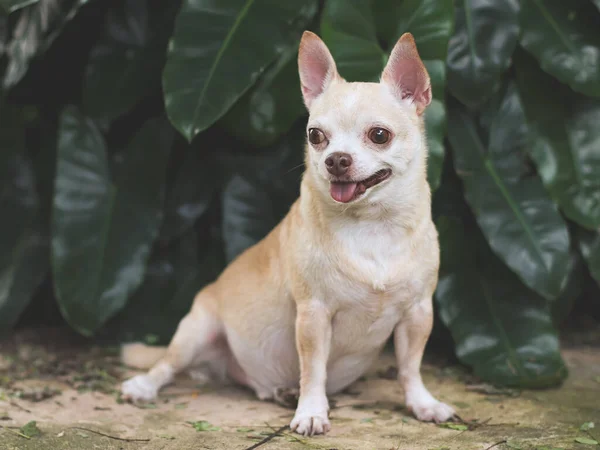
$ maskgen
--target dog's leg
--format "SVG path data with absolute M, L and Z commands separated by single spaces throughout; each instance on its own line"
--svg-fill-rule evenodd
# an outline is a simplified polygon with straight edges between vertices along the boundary
M 332 328 L 331 321 L 331 314 L 322 302 L 313 300 L 308 302 L 298 304 L 296 324 L 296 343 L 300 360 L 300 394 L 295 415 L 290 425 L 292 430 L 304 435 L 323 434 L 330 430 L 330 424 L 328 418 L 329 407 L 326 395 L 326 369 L 331 343 Z
M 216 344 L 221 333 L 221 323 L 197 301 L 191 311 L 181 321 L 164 357 L 154 365 L 147 374 L 138 375 L 124 382 L 121 389 L 123 398 L 128 400 L 139 401 L 149 401 L 155 398 L 160 388 L 171 382 L 175 374 L 189 367 L 193 362 L 206 361 L 217 358 L 222 349 Z
M 448 420 L 454 415 L 454 410 L 449 406 L 435 399 L 423 384 L 420 372 L 421 361 L 426 344 L 432 329 L 433 321 L 432 298 L 426 298 L 411 308 L 396 327 L 394 339 L 396 356 L 398 368 L 398 377 L 405 392 L 406 405 L 419 420 L 441 422 Z

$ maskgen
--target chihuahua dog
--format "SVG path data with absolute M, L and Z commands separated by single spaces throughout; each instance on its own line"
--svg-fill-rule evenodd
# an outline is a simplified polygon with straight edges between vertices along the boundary
M 330 430 L 328 397 L 352 384 L 371 367 L 393 332 L 399 381 L 404 390 L 406 405 L 419 420 L 443 422 L 455 415 L 451 407 L 435 399 L 424 385 L 420 373 L 422 355 L 432 327 L 432 298 L 437 282 L 439 262 L 438 236 L 431 217 L 431 193 L 426 177 L 427 146 L 422 116 L 432 97 L 429 76 L 420 58 L 412 34 L 405 33 L 396 44 L 378 83 L 347 82 L 339 75 L 329 50 L 318 36 L 306 30 L 300 44 L 298 59 L 302 95 L 309 113 L 305 156 L 306 168 L 301 185 L 301 194 L 284 219 L 260 242 L 246 250 L 226 268 L 217 280 L 199 292 L 190 311 L 182 320 L 168 348 L 148 347 L 138 343 L 124 346 L 122 354 L 124 364 L 152 370 L 122 383 L 123 398 L 135 401 L 149 401 L 182 370 L 204 362 L 223 367 L 228 377 L 254 390 L 259 399 L 272 399 L 278 389 L 299 389 L 298 405 L 290 429 L 304 435 L 323 434 Z

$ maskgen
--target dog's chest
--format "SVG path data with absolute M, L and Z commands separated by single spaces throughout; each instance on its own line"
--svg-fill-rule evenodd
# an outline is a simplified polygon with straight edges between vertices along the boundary
M 327 264 L 320 265 L 319 282 L 325 301 L 335 305 L 336 312 L 333 323 L 334 348 L 353 346 L 347 351 L 360 351 L 359 347 L 366 351 L 370 350 L 382 344 L 388 337 L 406 309 L 416 301 L 420 300 L 429 283 L 430 270 L 425 259 L 420 258 L 414 243 L 405 237 L 382 229 L 367 229 L 362 227 L 339 230 L 336 249 L 329 253 Z
M 342 303 L 363 303 L 366 299 L 382 300 L 388 303 L 401 302 L 403 297 L 413 297 L 422 286 L 424 273 L 422 269 L 423 261 L 419 259 L 413 243 L 399 232 L 394 232 L 384 227 L 371 227 L 367 225 L 356 225 L 343 227 L 336 234 L 336 245 L 325 268 L 326 278 L 321 278 L 330 289 L 330 294 Z

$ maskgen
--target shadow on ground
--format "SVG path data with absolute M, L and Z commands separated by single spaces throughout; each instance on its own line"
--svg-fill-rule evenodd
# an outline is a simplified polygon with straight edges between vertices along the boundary
M 481 450 L 490 449 L 591 449 L 600 447 L 576 443 L 577 438 L 600 440 L 600 341 L 579 343 L 563 350 L 571 375 L 561 388 L 541 391 L 519 391 L 495 388 L 473 380 L 462 368 L 433 361 L 425 364 L 423 372 L 426 383 L 439 398 L 455 406 L 463 422 L 444 426 L 416 422 L 403 407 L 403 395 L 396 380 L 392 355 L 385 353 L 369 375 L 343 394 L 333 397 L 334 407 L 331 412 L 332 432 L 324 437 L 304 438 L 285 430 L 273 433 L 290 422 L 294 410 L 256 400 L 249 391 L 233 386 L 201 385 L 185 376 L 163 391 L 158 402 L 142 407 L 120 403 L 116 391 L 119 382 L 133 373 L 120 365 L 115 350 L 76 346 L 58 332 L 50 330 L 25 330 L 0 343 L 0 449 L 159 449 L 164 450 L 211 449 L 339 449 Z M 19 428 L 34 420 L 40 435 L 28 437 L 31 430 L 23 431 Z M 597 428 L 590 428 L 589 422 L 595 422 Z

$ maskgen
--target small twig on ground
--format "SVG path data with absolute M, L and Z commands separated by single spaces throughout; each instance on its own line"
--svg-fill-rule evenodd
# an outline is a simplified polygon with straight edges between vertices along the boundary
M 302 443 L 300 444 L 307 445 L 307 442 L 301 439 L 294 433 L 281 433 L 282 436 L 285 436 L 291 439 L 295 442 Z M 264 424 L 274 432 L 278 431 L 277 430 L 267 422 Z
M 31 439 L 30 437 L 24 434 L 19 431 L 17 431 L 8 427 L 4 427 L 0 426 L 0 428 L 1 428 L 5 429 L 21 437 L 28 439 L 28 440 Z
M 31 411 L 23 407 L 14 401 L 11 400 L 9 404 L 25 412 L 30 413 L 31 413 Z
M 468 431 L 472 431 L 475 429 L 488 424 L 492 419 L 491 417 L 481 422 L 473 421 L 467 421 L 461 418 L 459 415 L 455 414 L 454 418 L 459 420 L 458 421 L 461 423 L 468 426 Z
M 489 450 L 497 446 L 502 444 L 507 443 L 507 440 L 503 440 L 501 441 L 500 441 L 486 448 L 485 450 Z
M 600 439 L 598 439 L 588 430 L 590 429 L 586 429 L 585 431 L 593 440 L 600 441 Z
M 82 427 L 68 427 L 71 429 L 75 429 L 90 432 L 101 436 L 120 441 L 131 442 L 148 442 L 151 440 L 148 438 L 123 438 L 106 434 L 98 431 Z
M 246 448 L 245 450 L 253 450 L 263 445 L 279 435 L 288 428 L 289 428 L 289 425 L 285 425 L 276 430 L 271 434 L 267 436 L 262 440 L 251 446 Z

